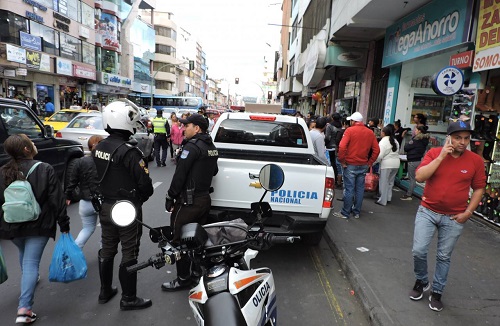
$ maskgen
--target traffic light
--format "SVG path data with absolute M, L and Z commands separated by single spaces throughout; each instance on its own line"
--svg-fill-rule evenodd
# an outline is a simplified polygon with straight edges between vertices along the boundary
M 269 100 L 271 100 L 273 96 L 273 95 L 272 91 L 268 91 L 267 98 Z
M 235 84 L 239 84 L 239 78 L 235 78 Z
M 189 60 L 189 70 L 194 70 L 194 61 L 193 60 Z

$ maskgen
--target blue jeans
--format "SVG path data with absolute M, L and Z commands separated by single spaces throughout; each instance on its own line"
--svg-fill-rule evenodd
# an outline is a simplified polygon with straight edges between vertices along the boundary
M 98 215 L 95 211 L 91 201 L 84 200 L 80 200 L 79 205 L 79 212 L 82 222 L 82 228 L 74 242 L 81 248 L 83 248 L 85 244 L 94 232 L 97 224 Z
M 415 220 L 415 224 L 413 246 L 412 252 L 414 261 L 414 271 L 416 279 L 428 283 L 427 259 L 427 255 L 430 243 L 436 230 L 438 231 L 437 251 L 435 272 L 433 282 L 432 291 L 436 293 L 442 293 L 446 284 L 448 271 L 449 271 L 451 256 L 455 245 L 463 230 L 464 225 L 450 219 L 450 215 L 446 215 L 435 212 L 422 206 L 419 206 Z
M 25 308 L 31 311 L 34 300 L 34 294 L 38 276 L 39 274 L 39 266 L 43 251 L 50 237 L 38 236 L 30 236 L 15 238 L 11 241 L 19 248 L 19 257 L 22 275 L 21 276 L 21 293 L 19 299 L 18 309 Z
M 350 216 L 351 212 L 355 215 L 359 215 L 361 208 L 364 194 L 365 176 L 368 169 L 368 165 L 347 165 L 343 172 L 344 192 L 344 196 L 343 207 L 340 213 L 348 218 Z
M 337 168 L 338 174 L 338 175 L 342 176 L 343 174 L 343 168 L 340 162 L 336 156 L 335 158 L 335 163 Z

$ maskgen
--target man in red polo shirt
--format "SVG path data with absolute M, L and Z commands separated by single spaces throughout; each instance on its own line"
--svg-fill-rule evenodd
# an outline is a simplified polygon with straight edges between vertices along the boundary
M 471 139 L 472 128 L 468 122 L 459 120 L 449 123 L 445 146 L 430 149 L 424 157 L 416 172 L 416 181 L 421 182 L 426 182 L 421 203 L 418 209 L 415 220 L 413 247 L 412 252 L 414 260 L 414 270 L 416 282 L 409 296 L 413 300 L 420 300 L 423 296 L 423 292 L 428 290 L 431 285 L 428 278 L 427 263 L 427 256 L 430 243 L 436 230 L 438 231 L 436 266 L 433 280 L 429 306 L 433 311 L 441 311 L 443 307 L 441 298 L 447 279 L 452 253 L 455 245 L 462 232 L 465 222 L 470 218 L 477 207 L 484 192 L 486 181 L 483 158 L 467 149 Z M 471 187 L 473 191 L 469 201 L 469 196 Z
M 334 213 L 334 216 L 346 219 L 350 217 L 351 211 L 355 218 L 359 218 L 364 194 L 365 175 L 368 169 L 376 160 L 380 151 L 378 143 L 372 130 L 366 127 L 363 122 L 363 118 L 362 113 L 356 112 L 346 119 L 350 121 L 351 126 L 345 130 L 340 143 L 337 155 L 339 161 L 343 167 L 344 195 L 343 207 L 341 211 Z

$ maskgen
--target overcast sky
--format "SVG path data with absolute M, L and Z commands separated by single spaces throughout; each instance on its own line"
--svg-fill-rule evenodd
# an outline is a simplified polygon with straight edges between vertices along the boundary
M 264 55 L 269 61 L 268 66 L 273 68 L 274 52 L 279 50 L 280 36 L 280 27 L 267 24 L 281 24 L 281 0 L 254 0 L 250 1 L 236 0 L 161 0 L 156 2 L 158 11 L 166 11 L 174 13 L 172 20 L 197 38 L 205 53 L 209 77 L 217 79 L 225 78 L 233 81 L 237 76 L 240 80 L 239 91 L 245 94 L 251 90 L 258 95 L 261 90 L 254 84 L 263 81 L 264 61 Z

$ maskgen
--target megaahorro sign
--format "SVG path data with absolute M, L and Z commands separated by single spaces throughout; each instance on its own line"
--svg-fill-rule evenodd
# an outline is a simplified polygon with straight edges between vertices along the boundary
M 498 0 L 481 0 L 478 20 L 478 24 L 475 49 L 476 53 L 474 61 L 473 70 L 474 72 L 492 69 L 500 67 L 500 4 Z
M 467 42 L 471 25 L 473 0 L 455 0 L 453 1 L 434 1 L 426 5 L 402 19 L 393 25 L 387 28 L 384 43 L 384 53 L 382 65 L 384 67 L 393 65 L 452 47 Z

